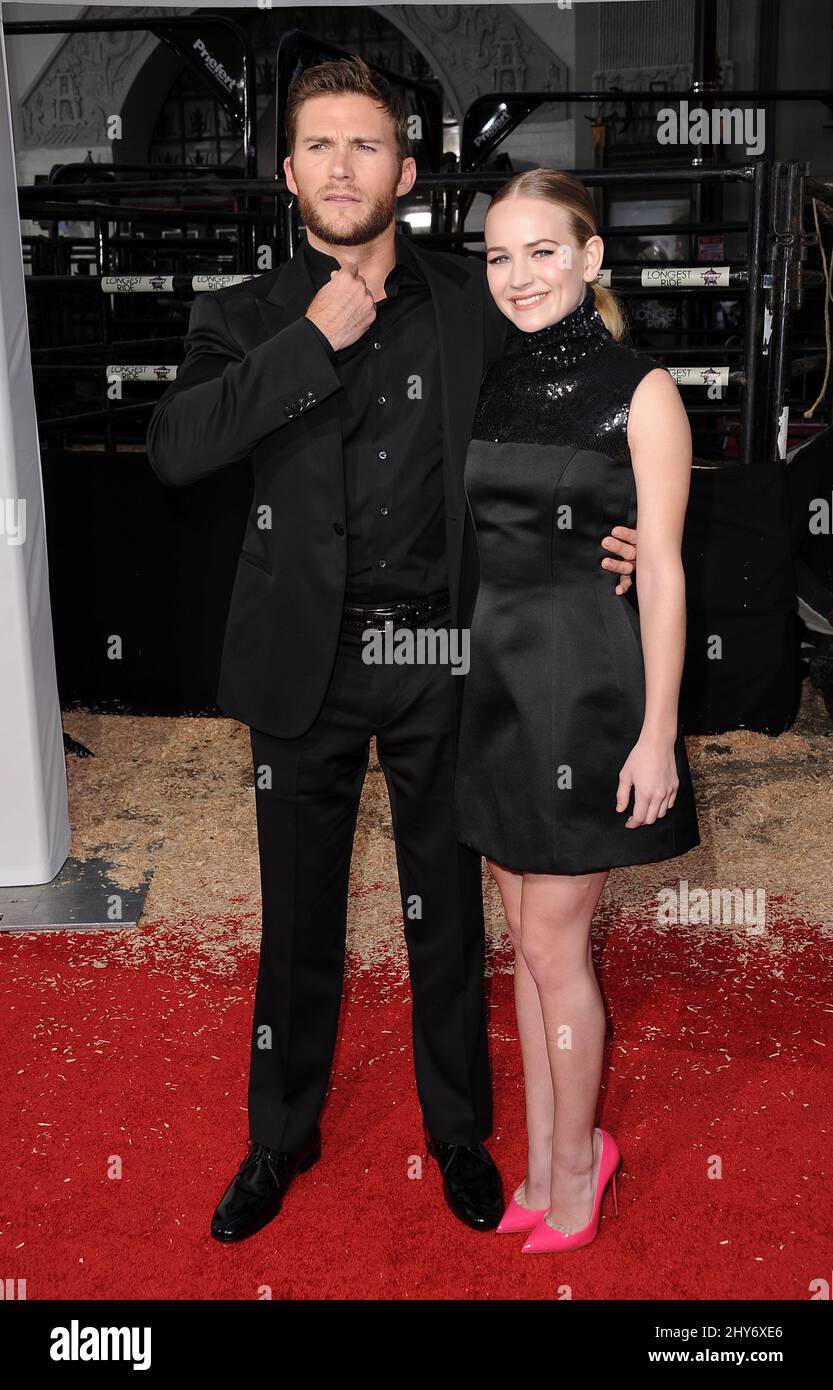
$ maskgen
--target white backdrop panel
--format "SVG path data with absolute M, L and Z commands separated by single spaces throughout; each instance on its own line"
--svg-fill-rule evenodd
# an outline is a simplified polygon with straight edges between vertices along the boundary
M 25 287 L 17 207 L 15 163 L 4 43 L 0 40 L 0 354 L 0 886 L 32 885 L 50 881 L 65 862 L 70 840 L 63 738 L 57 687 L 48 579 L 42 480 L 30 356 Z

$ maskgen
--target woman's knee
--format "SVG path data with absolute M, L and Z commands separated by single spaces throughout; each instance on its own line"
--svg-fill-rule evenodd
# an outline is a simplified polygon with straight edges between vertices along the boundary
M 566 911 L 564 915 L 557 913 L 543 917 L 532 914 L 522 914 L 518 934 L 518 947 L 530 972 L 538 982 L 552 978 L 565 983 L 574 975 L 586 970 L 589 955 L 590 923 Z
M 557 929 L 532 930 L 527 926 L 520 931 L 519 950 L 530 973 L 538 984 L 566 983 L 580 966 L 584 948 L 560 938 Z

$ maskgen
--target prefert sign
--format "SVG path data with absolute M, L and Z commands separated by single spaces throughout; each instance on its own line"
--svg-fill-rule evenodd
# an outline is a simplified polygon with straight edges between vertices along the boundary
M 233 92 L 238 85 L 237 80 L 226 70 L 221 62 L 212 56 L 201 39 L 197 39 L 194 43 L 193 47 L 202 59 L 204 64 L 216 79 L 224 85 L 229 92 Z

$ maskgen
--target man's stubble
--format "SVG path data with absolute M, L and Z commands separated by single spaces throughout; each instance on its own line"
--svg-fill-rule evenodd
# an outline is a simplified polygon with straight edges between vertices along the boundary
M 344 246 L 356 246 L 369 243 L 385 232 L 395 219 L 397 199 L 395 183 L 389 192 L 378 198 L 371 206 L 365 218 L 348 229 L 331 226 L 322 218 L 312 200 L 306 198 L 300 188 L 297 197 L 299 218 L 305 227 L 321 240 L 331 245 Z

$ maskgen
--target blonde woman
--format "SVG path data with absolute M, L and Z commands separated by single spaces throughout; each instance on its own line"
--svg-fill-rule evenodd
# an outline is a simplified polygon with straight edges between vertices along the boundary
M 569 173 L 539 168 L 513 177 L 493 198 L 484 221 L 488 283 L 497 305 L 515 328 L 502 360 L 484 374 L 464 479 L 478 539 L 480 571 L 459 737 L 454 806 L 458 839 L 485 856 L 500 891 L 515 955 L 515 1000 L 525 1080 L 528 1166 L 497 1230 L 529 1233 L 524 1252 L 564 1251 L 588 1244 L 596 1235 L 603 1195 L 622 1157 L 611 1134 L 595 1126 L 605 1034 L 604 1009 L 591 957 L 591 921 L 610 868 L 673 858 L 699 844 L 697 815 L 677 710 L 684 651 L 685 597 L 680 547 L 690 479 L 691 436 L 681 399 L 669 372 L 622 342 L 623 320 L 615 297 L 595 284 L 604 252 L 588 190 Z M 637 605 L 615 593 L 616 577 L 599 568 L 599 539 L 616 520 L 635 526 L 638 511 Z

